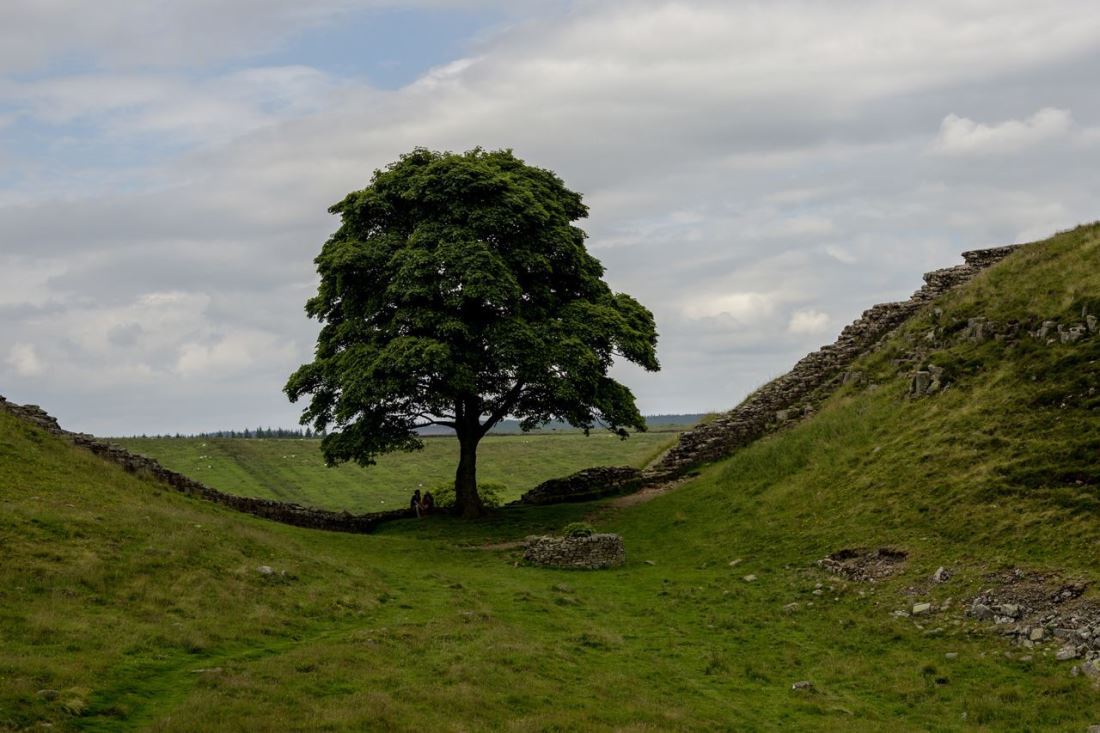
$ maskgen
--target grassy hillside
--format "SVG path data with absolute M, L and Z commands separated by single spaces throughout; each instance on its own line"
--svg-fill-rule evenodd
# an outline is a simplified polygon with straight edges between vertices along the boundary
M 1071 344 L 960 343 L 930 357 L 950 374 L 951 387 L 941 394 L 913 400 L 894 360 L 910 354 L 933 324 L 930 310 L 860 366 L 877 386 L 846 387 L 811 419 L 706 469 L 698 479 L 650 502 L 621 509 L 614 502 L 512 510 L 473 524 L 442 517 L 394 523 L 371 536 L 334 535 L 272 524 L 170 494 L 0 415 L 0 697 L 0 729 L 22 730 L 48 720 L 59 730 L 515 730 L 1081 731 L 1100 720 L 1100 699 L 1091 680 L 1052 658 L 1057 646 L 1013 647 L 988 624 L 965 617 L 961 608 L 1004 567 L 1051 572 L 1095 582 L 1097 541 L 1099 338 Z M 1079 319 L 1081 306 L 1100 290 L 1100 231 L 1094 227 L 1071 232 L 1011 258 L 941 304 L 940 324 L 970 317 Z M 619 570 L 583 573 L 515 566 L 519 551 L 484 545 L 556 528 L 584 516 L 625 538 L 629 563 Z M 862 584 L 825 573 L 815 561 L 841 548 L 885 545 L 910 553 L 897 575 Z M 894 614 L 926 599 L 939 609 L 921 617 Z M 939 565 L 952 571 L 946 584 L 929 581 Z
M 328 509 L 367 512 L 404 506 L 415 489 L 453 482 L 458 459 L 458 442 L 452 437 L 426 437 L 423 451 L 381 455 L 376 465 L 366 468 L 350 463 L 327 469 L 320 454 L 319 440 L 162 438 L 134 438 L 113 440 L 133 452 L 153 457 L 166 466 L 228 493 L 294 502 Z M 675 441 L 677 432 L 634 433 L 626 441 L 606 432 L 594 432 L 587 437 L 580 432 L 487 436 L 479 447 L 478 480 L 508 487 L 501 497 L 508 502 L 541 482 L 596 465 L 644 465 Z

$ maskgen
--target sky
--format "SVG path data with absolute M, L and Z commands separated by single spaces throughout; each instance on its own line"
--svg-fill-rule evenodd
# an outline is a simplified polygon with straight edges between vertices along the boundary
M 339 222 L 326 209 L 402 154 L 417 146 L 446 150 L 511 148 L 527 163 L 554 170 L 591 208 L 582 225 L 613 289 L 631 294 L 655 312 L 661 372 L 616 365 L 615 375 L 632 389 L 644 414 L 726 410 L 878 302 L 903 299 L 920 286 L 922 272 L 959 263 L 960 251 L 1037 239 L 1100 218 L 1100 10 L 1093 0 L 998 0 L 693 2 L 272 0 L 5 0 L 0 11 L 0 396 L 42 405 L 69 428 L 108 436 L 295 425 L 300 409 L 280 392 L 289 373 L 311 358 L 318 326 L 303 311 L 318 282 L 311 262 Z

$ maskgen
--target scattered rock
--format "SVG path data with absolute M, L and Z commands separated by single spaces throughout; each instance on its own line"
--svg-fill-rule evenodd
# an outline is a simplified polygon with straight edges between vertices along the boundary
M 951 660 L 957 659 L 959 655 L 958 654 L 957 652 L 949 652 L 945 653 L 945 658 Z
M 844 549 L 833 553 L 817 563 L 827 571 L 858 582 L 874 582 L 898 572 L 904 565 L 908 554 L 902 550 L 884 547 L 872 550 L 860 549 Z
M 914 604 L 911 610 L 912 615 L 924 615 L 930 613 L 932 608 L 931 603 L 925 602 Z
M 746 582 L 753 582 L 757 580 L 757 576 L 754 574 L 749 574 L 741 578 Z
M 1100 660 L 1096 659 L 1092 659 L 1081 664 L 1079 668 L 1080 672 L 1093 679 L 1100 678 Z
M 647 565 L 651 566 L 655 566 L 656 562 L 652 560 L 646 560 L 643 562 Z
M 949 572 L 944 568 L 946 567 L 940 566 L 935 572 L 932 577 L 933 581 L 937 583 L 944 583 L 948 581 L 951 576 Z
M 917 370 L 911 378 L 909 393 L 912 398 L 929 394 L 932 381 L 932 376 L 930 372 L 926 370 Z
M 814 687 L 813 683 L 807 680 L 801 680 L 803 681 L 798 681 L 792 684 L 791 689 L 794 691 L 808 690 L 812 690 Z
M 1083 664 L 1070 670 L 1075 675 L 1083 673 L 1097 677 L 1100 686 L 1100 604 L 1093 600 L 1081 598 L 1087 584 L 1078 581 L 1068 582 L 1051 573 L 1026 572 L 1018 568 L 986 576 L 996 584 L 983 591 L 971 602 L 970 615 L 981 620 L 990 620 L 1000 626 L 999 633 L 1026 649 L 1034 649 L 1052 640 L 1059 640 L 1060 648 L 1054 655 L 1059 662 L 1082 658 Z
M 270 566 L 266 565 L 261 565 L 256 568 L 256 570 L 259 574 L 267 576 L 273 575 L 275 573 L 274 569 Z
M 981 620 L 992 620 L 994 617 L 994 611 L 988 606 L 981 603 L 975 602 L 970 609 L 970 614 L 974 617 Z

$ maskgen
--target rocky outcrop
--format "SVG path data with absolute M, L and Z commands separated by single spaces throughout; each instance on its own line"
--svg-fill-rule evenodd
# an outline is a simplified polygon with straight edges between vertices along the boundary
M 1100 319 L 1089 313 L 1087 306 L 1082 309 L 1079 320 L 1073 318 L 1067 323 L 1034 316 L 1006 321 L 1000 321 L 981 316 L 962 319 L 948 319 L 939 308 L 934 309 L 932 315 L 932 328 L 923 334 L 906 334 L 913 350 L 894 360 L 894 364 L 910 375 L 909 397 L 920 397 L 935 394 L 949 387 L 949 379 L 944 369 L 929 361 L 935 353 L 955 346 L 967 344 L 976 345 L 991 341 L 1013 346 L 1026 339 L 1036 341 L 1045 346 L 1074 346 L 1100 336 Z
M 516 504 L 538 505 L 584 501 L 631 492 L 641 487 L 641 470 L 631 467 L 595 467 L 586 469 L 563 478 L 551 479 L 540 484 L 523 494 Z
M 122 467 L 129 472 L 157 480 L 182 493 L 216 503 L 241 512 L 290 525 L 326 530 L 359 533 L 370 532 L 379 524 L 385 521 L 413 516 L 408 509 L 357 515 L 346 512 L 335 512 L 265 499 L 243 497 L 225 493 L 163 467 L 153 459 L 135 454 L 86 434 L 74 433 L 61 428 L 57 420 L 35 405 L 16 405 L 0 396 L 0 409 L 40 428 L 53 435 L 68 441 Z
M 791 371 L 758 389 L 735 408 L 681 435 L 679 442 L 660 461 L 644 472 L 643 481 L 650 485 L 686 474 L 696 466 L 719 459 L 796 419 L 812 414 L 815 406 L 847 379 L 858 379 L 859 375 L 848 372 L 849 367 L 924 306 L 945 293 L 969 281 L 980 272 L 1005 258 L 1021 245 L 963 252 L 964 264 L 924 274 L 925 284 L 906 301 L 876 305 L 864 312 L 858 320 L 844 328 L 836 342 L 808 355 L 798 362 Z M 930 387 L 933 374 L 922 375 L 922 387 L 926 377 Z
M 625 563 L 625 548 L 621 536 L 607 533 L 600 533 L 587 536 L 561 537 L 542 536 L 530 538 L 523 559 L 530 564 L 547 567 L 579 569 L 604 569 L 621 566 Z

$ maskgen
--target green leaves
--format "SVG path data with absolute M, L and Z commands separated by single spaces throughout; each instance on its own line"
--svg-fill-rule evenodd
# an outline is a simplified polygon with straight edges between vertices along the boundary
M 329 432 L 324 442 L 325 459 L 367 462 L 383 451 L 416 448 L 415 426 L 429 422 L 450 424 L 474 444 L 496 420 L 515 414 L 528 426 L 560 418 L 586 428 L 601 424 L 623 435 L 626 428 L 645 429 L 630 391 L 606 375 L 616 357 L 656 371 L 656 332 L 652 314 L 629 295 L 612 293 L 602 279 L 603 267 L 584 247 L 585 233 L 572 223 L 588 214 L 579 194 L 569 191 L 554 173 L 524 164 L 509 151 L 445 153 L 416 149 L 373 176 L 367 189 L 351 193 L 329 210 L 341 216 L 341 224 L 315 260 L 321 280 L 316 296 L 307 301 L 306 314 L 322 322 L 314 361 L 293 374 L 284 389 L 291 400 L 313 395 L 301 419 Z

